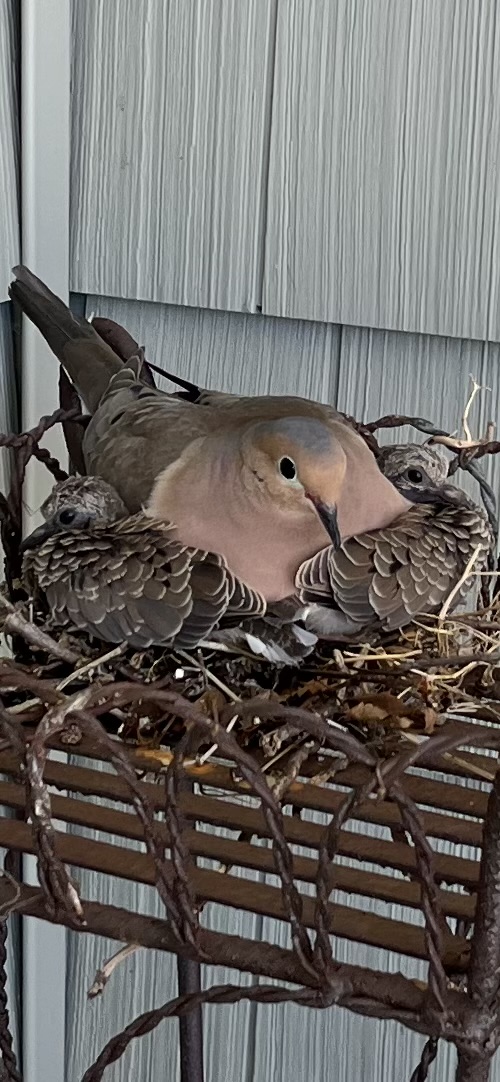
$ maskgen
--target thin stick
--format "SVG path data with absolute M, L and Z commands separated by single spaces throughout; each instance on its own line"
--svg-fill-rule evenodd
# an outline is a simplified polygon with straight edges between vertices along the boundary
M 102 664 L 123 654 L 126 648 L 126 644 L 122 644 L 84 665 L 76 669 L 57 684 L 57 690 L 62 690 L 74 681 L 75 678 L 79 678 L 85 674 L 90 672 Z
M 214 743 L 198 760 L 198 765 L 200 766 L 204 765 L 215 752 L 218 748 L 218 744 Z M 227 733 L 231 732 L 235 725 L 238 719 L 237 714 L 232 718 L 231 718 L 226 728 Z
M 236 703 L 241 703 L 242 699 L 238 696 L 206 667 L 202 662 L 194 658 L 182 650 L 177 650 L 176 653 L 191 665 L 198 669 L 204 674 L 206 678 L 226 694 L 230 700 Z
M 120 646 L 94 659 L 90 662 L 76 669 L 60 681 L 56 686 L 55 691 L 61 691 L 70 684 L 77 678 L 93 670 L 105 662 L 119 656 L 124 652 L 125 644 L 121 644 Z M 23 713 L 25 710 L 41 704 L 41 699 L 35 698 L 14 705 L 8 708 L 8 714 L 14 714 Z M 77 659 L 75 654 L 72 662 Z
M 458 756 L 446 751 L 442 756 L 442 758 L 464 769 L 469 773 L 489 782 L 493 782 L 496 776 L 495 772 L 488 771 Z M 402 730 L 402 735 L 406 741 L 410 742 L 416 745 L 423 743 L 428 737 L 418 735 Z
M 0 617 L 3 617 L 3 628 L 4 633 L 12 635 L 18 634 L 34 647 L 73 665 L 78 661 L 78 655 L 57 643 L 48 635 L 35 625 L 29 622 L 13 605 L 0 595 Z
M 492 390 L 489 388 L 483 387 L 476 381 L 475 377 L 471 374 L 470 378 L 472 382 L 472 390 L 467 401 L 462 418 L 462 425 L 466 438 L 470 441 L 474 440 L 468 423 L 468 418 L 472 404 L 477 394 L 481 390 Z
M 443 623 L 449 610 L 451 603 L 468 578 L 479 555 L 482 550 L 482 545 L 477 545 L 467 564 L 462 576 L 455 585 L 446 599 L 440 611 L 438 618 L 438 622 L 439 624 Z
M 132 954 L 142 948 L 139 944 L 132 943 L 126 945 L 105 961 L 102 967 L 97 971 L 92 985 L 87 993 L 87 999 L 95 998 L 103 993 L 104 989 L 112 974 L 119 964 Z

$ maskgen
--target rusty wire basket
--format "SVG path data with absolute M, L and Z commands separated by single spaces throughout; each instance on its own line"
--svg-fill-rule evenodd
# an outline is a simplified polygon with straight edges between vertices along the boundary
M 2 602 L 4 631 L 13 637 L 14 658 L 0 661 L 0 803 L 14 815 L 0 820 L 0 843 L 9 853 L 0 888 L 2 927 L 0 989 L 0 1045 L 5 1079 L 18 1082 L 5 997 L 6 917 L 16 911 L 126 943 L 172 952 L 193 963 L 223 964 L 261 979 L 253 986 L 226 985 L 183 996 L 135 1020 L 108 1043 L 82 1082 L 97 1082 L 133 1039 L 152 1030 L 165 1017 L 187 1015 L 204 1003 L 233 1003 L 243 998 L 266 1003 L 290 1001 L 313 1008 L 344 1007 L 363 1015 L 395 1020 L 429 1037 L 413 1082 L 424 1082 L 441 1037 L 457 1045 L 459 1082 L 485 1082 L 500 1038 L 500 788 L 494 755 L 500 746 L 500 690 L 497 652 L 434 656 L 425 652 L 425 636 L 416 663 L 411 651 L 402 664 L 398 651 L 335 657 L 323 670 L 259 684 L 254 672 L 237 683 L 238 666 L 224 659 L 210 671 L 201 655 L 193 659 L 199 682 L 183 683 L 171 662 L 161 665 L 114 651 L 103 657 L 93 644 L 52 638 L 25 607 L 19 577 L 20 499 L 24 468 L 33 453 L 59 478 L 61 469 L 38 444 L 48 426 L 70 416 L 59 411 L 30 434 L 2 439 L 17 450 L 13 486 L 1 505 L 10 597 Z M 156 886 L 166 912 L 163 920 L 81 898 L 67 865 Z M 203 923 L 204 906 L 210 902 L 275 918 L 289 925 L 289 948 L 206 930 Z M 337 936 L 428 962 L 427 982 L 335 961 Z M 420 919 L 393 920 L 335 900 L 337 892 L 399 904 Z M 39 888 L 21 882 L 13 875 L 15 853 L 32 853 L 37 857 Z M 473 723 L 461 720 L 445 681 L 455 673 L 462 698 L 474 703 Z M 53 819 L 97 831 L 96 840 L 56 831 Z M 235 869 L 276 875 L 278 887 L 235 875 Z M 460 847 L 483 845 L 481 862 L 460 856 Z M 144 843 L 141 852 L 111 843 L 109 835 Z M 107 762 L 114 772 L 103 772 L 78 762 L 81 757 Z M 398 707 L 400 688 L 412 688 L 412 709 Z M 52 748 L 72 752 L 72 765 L 48 757 Z M 197 829 L 201 823 L 231 831 L 232 838 Z M 326 827 L 303 814 L 320 811 L 328 818 Z M 447 854 L 436 851 L 435 839 L 450 843 Z M 255 797 L 254 806 L 242 805 L 241 793 Z M 98 801 L 125 803 L 127 812 Z M 385 829 L 374 838 L 370 825 Z

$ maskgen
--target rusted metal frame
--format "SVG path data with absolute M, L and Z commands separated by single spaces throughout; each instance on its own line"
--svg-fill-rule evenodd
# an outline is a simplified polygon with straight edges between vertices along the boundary
M 424 1008 L 426 993 L 423 986 L 399 974 L 389 974 L 339 962 L 335 971 L 345 984 L 345 992 L 338 998 L 339 1005 L 369 1017 L 393 1018 L 421 1033 L 427 1033 L 426 1024 L 421 1017 Z M 301 965 L 293 951 L 278 946 L 202 929 L 200 935 L 200 945 L 209 963 L 222 965 L 238 971 L 314 989 L 317 985 L 312 974 Z M 167 920 L 139 914 L 120 908 L 82 899 L 85 922 L 76 929 L 78 933 L 104 936 L 119 942 L 136 942 L 147 948 L 180 954 L 189 958 L 194 956 L 192 948 L 179 943 Z M 48 914 L 43 894 L 39 888 L 21 885 L 17 905 L 24 914 L 73 928 L 69 914 L 59 914 L 56 919 Z M 0 905 L 8 904 L 12 896 L 11 886 L 0 879 Z
M 487 804 L 487 793 L 479 790 L 469 790 L 460 785 L 413 775 L 405 774 L 405 787 L 410 797 L 422 805 L 456 813 L 466 814 L 484 820 Z M 339 792 L 332 787 L 316 785 L 298 780 L 293 783 L 287 793 L 287 802 L 297 807 L 334 814 L 338 806 Z M 217 763 L 208 763 L 201 767 L 185 764 L 186 774 L 198 783 L 235 792 L 248 792 L 249 788 L 235 777 L 234 769 Z M 370 773 L 366 768 L 353 766 L 336 774 L 335 786 L 348 788 L 363 786 L 370 778 Z M 161 763 L 155 764 L 153 757 L 147 760 L 127 750 L 133 766 L 153 772 L 161 769 Z M 72 748 L 72 754 L 106 760 L 106 755 L 97 754 L 97 749 L 83 743 Z M 65 745 L 55 739 L 51 746 L 64 751 Z
M 180 1075 L 180 1082 L 204 1082 L 204 1062 L 203 1017 L 202 1005 L 198 1004 L 190 1013 L 179 1017 Z M 201 967 L 199 959 L 191 959 L 178 954 L 177 959 L 178 996 L 189 995 L 198 995 L 201 991 Z M 182 823 L 188 847 L 193 855 L 196 855 L 194 844 L 199 835 L 195 828 L 197 820 L 185 815 Z M 192 782 L 184 776 L 180 785 L 179 800 L 183 792 L 192 794 Z M 188 824 L 193 825 L 188 833 Z
M 105 833 L 143 841 L 143 830 L 135 815 L 73 798 L 51 796 L 52 812 L 55 819 Z M 275 868 L 272 854 L 268 849 L 216 835 L 186 830 L 186 840 L 193 856 L 200 856 L 218 861 L 225 865 L 238 866 L 273 875 Z M 420 888 L 417 882 L 405 882 L 394 877 L 338 865 L 335 872 L 336 885 L 338 889 L 420 909 Z M 443 911 L 449 916 L 459 919 L 471 919 L 474 911 L 474 899 L 454 892 L 440 890 L 439 895 Z M 25 794 L 22 786 L 0 781 L 0 804 L 15 810 L 25 810 Z M 316 882 L 317 861 L 313 859 L 294 855 L 294 874 L 297 879 L 306 882 Z M 470 883 L 472 876 L 468 867 L 471 862 L 464 862 L 468 872 L 462 877 L 459 858 L 452 858 L 456 865 L 456 873 L 448 877 L 452 883 Z M 408 851 L 407 869 L 414 868 L 415 856 L 413 850 L 395 843 L 398 848 Z M 374 838 L 374 852 L 371 856 L 372 862 L 377 863 L 380 859 L 377 840 Z M 447 877 L 444 860 L 440 866 L 443 880 Z M 168 846 L 168 831 L 159 828 Z M 392 843 L 384 842 L 384 847 L 390 849 Z M 473 865 L 474 870 L 479 874 L 478 865 Z
M 7 920 L 3 918 L 0 922 L 0 1069 L 4 1071 L 0 1077 L 5 1077 L 5 1082 L 23 1082 L 18 1067 L 10 1025 L 6 986 L 7 976 L 6 972 L 7 952 L 6 948 L 7 938 Z
M 183 794 L 179 802 L 186 813 L 211 824 L 256 834 L 261 837 L 270 837 L 269 828 L 260 810 L 247 808 L 234 802 L 222 802 L 216 798 Z M 46 783 L 62 789 L 132 804 L 130 790 L 120 778 L 84 767 L 68 766 L 48 760 L 45 769 Z M 405 871 L 415 865 L 407 863 L 413 859 L 405 847 L 399 848 L 386 841 L 344 831 L 339 846 L 339 854 L 356 859 L 367 859 L 385 864 Z M 424 827 L 427 834 L 461 845 L 480 846 L 482 838 L 482 824 L 462 820 L 437 813 L 423 812 Z M 439 877 L 448 882 L 462 882 L 470 889 L 475 889 L 477 878 L 477 863 L 449 855 L 437 855 Z M 387 801 L 376 803 L 368 801 L 359 809 L 355 809 L 352 817 L 374 825 L 393 827 L 402 824 L 398 808 Z M 288 842 L 317 849 L 321 843 L 322 826 L 284 815 L 284 831 Z M 164 806 L 158 784 L 142 782 L 140 787 L 157 811 Z M 19 772 L 19 760 L 3 752 L 0 756 L 0 772 L 16 776 Z M 345 798 L 344 794 L 330 792 L 330 810 L 336 811 Z
M 458 757 L 460 762 L 433 751 L 432 739 L 426 755 L 425 763 L 420 763 L 420 769 L 425 772 L 440 771 L 445 778 L 464 777 L 479 780 L 473 769 L 478 767 L 489 772 L 492 770 L 492 758 L 462 749 Z M 331 754 L 326 748 L 318 755 L 312 755 L 301 765 L 300 776 L 306 782 L 324 768 L 329 761 L 334 761 Z M 104 751 L 83 733 L 81 741 L 73 749 L 74 754 L 99 759 L 105 757 Z M 193 773 L 196 781 L 206 779 L 208 784 L 210 772 L 218 765 L 212 761 L 202 767 L 194 766 Z M 482 727 L 484 739 L 482 747 L 497 750 L 498 743 L 495 738 L 488 739 L 488 731 Z M 128 747 L 128 753 L 136 765 L 141 765 L 141 752 L 133 747 Z M 27 720 L 23 724 L 24 735 L 28 738 L 34 733 L 34 723 Z M 62 750 L 68 747 L 55 736 L 49 746 Z M 349 777 L 348 771 L 359 768 L 348 767 L 337 774 L 337 779 Z M 256 748 L 256 758 L 258 762 L 264 761 Z M 151 759 L 151 770 L 159 769 Z M 433 777 L 426 780 L 439 784 Z M 38 707 L 39 714 L 43 713 L 43 707 Z M 373 680 L 376 681 L 376 673 L 372 673 Z M 191 770 L 188 765 L 185 770 Z
M 459 1055 L 456 1078 L 458 1082 L 486 1082 L 490 1075 L 491 1058 L 500 1044 L 500 1024 L 499 1019 L 500 997 L 500 774 L 497 773 L 489 798 L 484 830 L 484 840 L 480 865 L 480 882 L 477 901 L 468 977 L 467 995 L 475 1024 L 474 1047 L 463 1046 Z
M 412 1074 L 410 1082 L 426 1082 L 428 1076 L 429 1068 L 436 1057 L 438 1042 L 436 1038 L 430 1038 L 426 1043 L 422 1051 L 420 1062 Z
M 249 699 L 238 703 L 237 712 L 243 722 L 258 711 L 262 721 L 285 722 L 292 728 L 309 733 L 325 743 L 323 755 L 328 758 L 332 752 L 343 754 L 350 759 L 350 764 L 337 775 L 336 781 L 348 788 L 357 787 L 366 782 L 378 760 L 366 751 L 364 744 L 339 729 L 326 729 L 323 721 L 309 711 L 275 703 Z M 422 770 L 434 769 L 437 761 L 444 774 L 453 774 L 447 754 L 459 748 L 486 748 L 499 751 L 500 737 L 498 729 L 454 720 L 438 729 L 426 742 L 401 750 L 391 758 L 397 770 L 406 763 L 405 770 L 415 765 Z M 200 720 L 193 703 L 188 703 L 175 691 L 147 686 L 147 701 L 154 701 L 177 713 L 186 720 L 189 707 L 193 721 Z M 231 769 L 211 763 L 201 765 L 185 763 L 186 774 L 194 780 L 214 784 L 213 777 L 221 769 L 229 778 L 228 789 L 238 785 Z M 135 702 L 140 696 L 142 685 L 124 683 L 115 685 L 116 704 L 121 706 Z M 83 735 L 82 741 L 75 747 L 75 753 L 103 757 L 103 749 L 99 753 L 93 739 Z M 127 753 L 135 765 L 155 769 L 154 757 L 142 756 L 141 749 L 128 748 Z M 22 671 L 17 671 L 19 687 L 25 684 L 35 690 L 41 688 L 51 694 L 51 688 Z M 105 689 L 95 687 L 97 704 L 93 708 L 96 717 L 108 710 Z M 6 683 L 12 684 L 12 665 L 5 661 L 0 673 L 0 686 Z M 304 777 L 315 773 L 314 762 L 304 764 L 302 770 Z M 444 783 L 424 778 L 425 784 L 429 784 L 433 803 L 432 789 Z M 408 780 L 416 784 L 423 779 L 408 775 Z M 236 711 L 232 703 L 230 708 L 225 708 L 229 717 Z M 205 720 L 209 728 L 216 725 L 208 716 Z M 26 726 L 26 734 L 29 738 L 33 730 Z M 259 765 L 259 754 L 251 760 Z M 57 747 L 57 739 L 55 735 L 53 747 Z
M 420 958 L 426 958 L 425 936 L 422 928 L 375 914 L 365 913 L 347 906 L 330 905 L 329 910 L 329 931 L 340 937 Z M 76 866 L 150 885 L 155 885 L 155 870 L 148 855 L 99 841 L 56 833 L 56 851 L 60 860 Z M 287 916 L 281 892 L 278 888 L 253 882 L 251 892 L 247 881 L 231 875 L 223 876 L 212 870 L 192 868 L 192 887 L 200 900 L 206 900 L 285 921 Z M 34 846 L 30 826 L 10 820 L 0 820 L 0 846 L 7 846 L 18 851 L 34 853 Z M 450 934 L 445 943 L 445 963 L 455 971 L 463 971 L 468 955 L 467 940 Z M 309 928 L 315 928 L 314 898 L 301 895 L 304 925 Z M 165 872 L 169 876 L 170 864 L 165 860 Z
M 479 768 L 490 773 L 494 759 L 480 754 L 461 750 L 458 757 L 459 761 L 433 752 L 431 743 L 425 763 L 419 765 L 422 771 L 434 772 L 439 771 L 447 778 L 463 777 L 474 780 L 482 780 L 475 772 L 473 768 Z M 334 758 L 324 750 L 319 756 L 312 755 L 302 764 L 299 777 L 306 784 Z M 186 767 L 186 773 L 192 773 L 194 779 L 212 785 L 211 772 L 223 770 L 228 776 L 231 771 L 219 764 L 212 762 L 202 766 Z M 97 759 L 106 758 L 102 750 L 84 734 L 81 741 L 72 749 L 74 754 Z M 135 765 L 144 767 L 144 761 L 140 752 L 131 747 L 128 752 Z M 336 774 L 336 783 L 348 785 L 349 770 L 358 768 L 348 768 Z M 49 746 L 62 750 L 68 749 L 56 736 Z M 27 723 L 23 725 L 25 736 L 30 737 L 34 730 L 32 724 Z M 434 785 L 451 784 L 445 781 L 440 782 L 433 778 L 427 778 L 424 772 L 423 778 Z M 496 742 L 492 739 L 489 743 L 485 736 L 484 748 L 491 744 L 491 750 L 496 750 Z M 153 771 L 160 769 L 160 765 L 155 765 L 153 757 L 147 766 Z M 231 778 L 231 786 L 234 790 L 241 788 L 241 784 Z M 328 787 L 325 792 L 331 792 Z

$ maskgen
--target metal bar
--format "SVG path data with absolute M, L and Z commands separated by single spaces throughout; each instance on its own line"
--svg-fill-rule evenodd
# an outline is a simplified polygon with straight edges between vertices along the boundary
M 204 1082 L 203 1043 L 203 1016 L 202 1005 L 199 1006 L 188 1014 L 179 1018 L 180 1069 L 180 1082 Z M 201 968 L 199 960 L 185 958 L 178 955 L 177 959 L 178 995 L 201 992 Z M 200 836 L 196 829 L 196 817 L 180 809 L 184 836 L 189 839 L 191 854 L 195 856 L 196 843 Z M 187 796 L 193 797 L 193 782 L 184 775 L 180 780 L 178 797 Z
M 424 929 L 418 926 L 332 903 L 329 907 L 329 929 L 339 937 L 420 958 L 428 958 Z M 153 863 L 147 854 L 118 847 L 105 842 L 57 833 L 56 838 L 57 854 L 61 860 L 72 865 L 150 885 L 156 883 Z M 251 889 L 247 880 L 205 869 L 193 868 L 191 875 L 193 888 L 199 900 L 213 902 L 280 920 L 287 920 L 281 889 L 252 881 Z M 0 845 L 27 853 L 33 852 L 32 831 L 28 825 L 10 820 L 0 820 Z M 458 972 L 463 970 L 468 958 L 469 948 L 466 939 L 450 934 L 445 939 L 445 965 Z M 315 928 L 315 898 L 308 896 L 302 896 L 304 926 Z M 165 866 L 168 874 L 170 862 L 166 861 Z
M 486 814 L 488 796 L 487 792 L 468 789 L 453 782 L 441 781 L 430 778 L 405 774 L 405 788 L 409 796 L 420 805 L 471 816 L 483 820 Z M 332 798 L 339 795 L 328 788 L 306 781 L 294 781 L 287 792 L 287 802 L 297 807 L 305 807 L 322 812 L 333 811 Z M 216 762 L 207 762 L 202 766 L 185 764 L 186 774 L 196 782 L 237 792 L 247 792 L 246 786 L 234 778 L 230 769 Z M 169 760 L 170 754 L 166 748 L 147 752 L 124 747 L 135 767 L 145 769 L 149 772 L 161 771 Z M 370 779 L 369 771 L 361 766 L 352 766 L 335 774 L 335 785 L 360 787 Z M 72 754 L 101 760 L 107 758 L 107 754 L 92 741 L 84 736 L 80 743 L 72 748 Z M 303 764 L 300 776 L 309 777 L 320 769 L 315 761 Z M 438 766 L 437 754 L 433 760 L 433 769 L 439 769 L 445 774 L 450 773 L 448 761 L 444 759 Z M 55 738 L 49 742 L 51 747 L 65 750 L 59 739 Z M 493 759 L 489 759 L 488 768 L 493 775 Z M 28 739 L 33 730 L 26 725 L 25 730 Z M 321 769 L 325 768 L 325 759 L 321 764 Z M 461 750 L 458 757 L 463 758 Z
M 52 816 L 59 821 L 139 841 L 143 840 L 143 828 L 136 815 L 107 808 L 101 805 L 68 797 L 52 796 Z M 245 841 L 239 841 L 216 834 L 201 833 L 188 828 L 185 833 L 187 843 L 192 855 L 218 861 L 224 865 L 247 868 L 264 873 L 275 874 L 276 868 L 272 851 Z M 403 881 L 394 877 L 339 865 L 335 872 L 335 882 L 338 889 L 391 903 L 421 908 L 421 892 L 419 883 Z M 472 919 L 475 907 L 475 898 L 440 889 L 438 895 L 444 914 L 457 919 Z M 25 789 L 20 785 L 0 781 L 0 804 L 15 810 L 24 810 L 26 801 Z M 296 880 L 315 883 L 317 871 L 317 861 L 308 857 L 294 856 L 294 872 Z M 405 863 L 406 868 L 412 870 L 414 866 L 413 851 L 409 846 L 380 842 L 373 838 L 372 863 L 382 860 L 377 845 L 383 845 L 388 854 L 383 866 L 391 856 L 390 848 L 401 848 L 409 857 Z M 460 875 L 462 863 L 468 867 L 471 862 L 453 858 L 457 873 L 452 879 L 452 883 L 470 883 L 471 873 Z M 167 828 L 160 828 L 168 845 Z M 478 878 L 479 864 L 472 865 Z M 191 812 L 196 806 L 196 796 L 190 806 Z M 397 860 L 392 866 L 399 867 Z
M 405 788 L 409 796 L 420 805 L 438 808 L 455 813 L 464 814 L 483 820 L 486 814 L 488 793 L 471 789 L 465 790 L 463 786 L 449 782 L 443 782 L 421 776 L 405 774 Z M 297 807 L 305 807 L 322 812 L 332 811 L 332 797 L 339 796 L 326 787 L 296 780 L 287 791 L 287 802 Z M 230 769 L 216 763 L 207 763 L 202 766 L 185 764 L 186 775 L 201 784 L 224 788 L 235 792 L 248 790 L 234 778 Z M 340 786 L 356 787 L 364 785 L 370 778 L 369 771 L 362 767 L 352 766 L 336 774 L 335 783 Z M 161 748 L 157 753 L 157 761 L 151 753 L 147 756 L 135 749 L 129 752 L 131 760 L 136 767 L 153 771 L 162 769 Z M 80 744 L 75 746 L 71 753 L 102 759 L 107 756 L 91 742 L 83 739 Z M 304 764 L 303 774 L 311 774 L 312 766 Z M 64 747 L 55 739 L 50 746 Z M 167 749 L 163 749 L 164 760 L 168 755 Z
M 484 832 L 484 841 L 481 858 L 480 890 L 478 896 L 475 925 L 471 946 L 471 959 L 468 984 L 468 993 L 471 1000 L 475 1005 L 489 1013 L 493 1010 L 498 998 L 500 983 L 500 777 L 498 774 L 490 794 Z
M 204 1077 L 203 1056 L 203 1031 L 202 1008 L 198 1007 L 189 1013 L 179 1018 L 180 1060 L 180 1082 L 203 1082 Z M 177 955 L 178 988 L 179 995 L 199 992 L 201 988 L 201 968 L 199 962 Z
M 203 1014 L 201 1004 L 188 1014 L 179 1017 L 180 1073 L 180 1082 L 204 1082 L 203 1043 Z M 178 995 L 201 992 L 201 967 L 198 959 L 191 959 L 177 955 Z M 196 829 L 196 817 L 181 809 L 182 828 L 192 855 L 196 856 L 196 843 L 200 836 Z M 193 796 L 193 782 L 184 775 L 180 780 L 178 797 Z
M 425 1021 L 419 1023 L 415 1016 L 423 1013 L 426 991 L 424 986 L 396 973 L 385 973 L 367 970 L 362 967 L 335 962 L 335 972 L 348 979 L 350 986 L 349 997 L 341 1001 L 341 1005 L 360 1013 L 383 1018 L 396 1017 L 418 1032 L 426 1033 Z M 308 987 L 316 987 L 316 981 L 312 973 L 304 969 L 293 951 L 273 945 L 215 932 L 202 928 L 200 936 L 200 948 L 209 963 L 224 965 L 239 971 Z M 181 948 L 169 925 L 168 921 L 127 911 L 122 908 L 82 900 L 85 924 L 78 929 L 78 935 L 93 934 L 108 937 L 118 942 L 137 942 L 148 948 L 177 953 L 192 957 L 189 948 Z M 21 886 L 19 900 L 24 912 L 43 921 L 55 921 L 46 913 L 44 899 L 39 888 Z M 0 880 L 0 905 L 6 905 L 12 897 L 11 885 Z M 62 923 L 74 927 L 68 914 L 60 914 L 57 919 Z
M 456 764 L 454 752 L 452 758 L 433 752 L 431 743 L 424 763 L 420 764 L 422 771 L 434 772 L 439 771 L 447 777 L 467 777 L 476 778 L 473 767 L 480 767 L 491 774 L 493 758 L 482 755 L 479 751 L 470 752 L 461 749 L 455 754 L 464 765 Z M 96 747 L 95 742 L 84 735 L 80 743 L 75 746 L 74 753 L 78 755 L 90 755 L 98 759 L 106 756 L 103 750 Z M 301 777 L 310 778 L 320 769 L 324 768 L 327 751 L 319 757 L 312 756 L 301 767 Z M 192 774 L 195 780 L 203 781 L 215 764 L 211 761 L 202 767 L 196 766 L 192 767 Z M 350 767 L 337 775 L 337 780 L 342 779 L 342 784 L 349 775 L 348 771 L 361 769 L 358 767 Z M 480 746 L 499 752 L 493 736 L 490 742 L 486 741 Z M 129 748 L 129 752 L 134 761 L 140 761 L 141 751 L 135 748 Z M 424 773 L 423 780 L 439 787 L 444 784 L 434 778 L 428 778 Z M 62 747 L 56 736 L 51 746 Z M 155 770 L 154 757 L 150 757 L 151 771 Z M 484 734 L 485 728 L 478 725 L 474 727 Z M 27 723 L 26 728 L 27 736 L 33 730 Z M 190 770 L 189 764 L 186 764 L 186 771 Z M 471 769 L 466 768 L 470 762 Z M 412 778 L 414 782 L 421 779 Z
M 131 803 L 130 791 L 124 781 L 114 775 L 78 766 L 65 766 L 50 760 L 46 765 L 45 778 L 49 784 L 86 795 L 100 796 L 106 799 Z M 197 801 L 197 807 L 191 811 L 196 817 L 217 826 L 246 830 L 265 838 L 271 835 L 261 811 L 242 806 L 235 801 L 224 802 L 216 798 L 183 794 L 180 800 L 187 814 L 190 810 L 190 801 Z M 426 834 L 431 837 L 438 837 L 456 844 L 479 848 L 482 843 L 483 824 L 432 812 L 423 812 L 423 823 Z M 370 824 L 391 827 L 402 825 L 397 806 L 388 802 L 368 802 L 355 811 L 353 818 Z M 315 849 L 321 844 L 323 828 L 316 824 L 303 821 L 297 817 L 287 816 L 285 826 L 286 840 Z M 0 753 L 0 773 L 18 776 L 19 763 L 16 757 L 9 753 Z M 142 783 L 145 792 L 157 810 L 163 808 L 163 797 L 157 783 Z M 328 805 L 321 810 L 333 815 L 344 800 L 345 794 L 328 789 Z M 374 838 L 356 834 L 356 839 L 362 839 L 359 854 L 372 862 Z M 445 856 L 443 863 L 439 865 L 439 873 L 445 881 L 454 881 L 453 861 L 457 858 Z M 347 856 L 357 855 L 349 849 L 351 833 L 345 831 L 345 850 L 341 841 L 340 853 Z M 462 814 L 469 814 L 469 790 L 462 788 L 463 799 Z M 475 862 L 470 861 L 471 884 L 475 883 Z M 388 850 L 384 854 L 384 863 L 393 864 Z M 397 859 L 398 850 L 393 848 L 393 843 L 385 843 Z M 219 784 L 220 788 L 235 793 L 235 788 Z M 369 844 L 370 850 L 364 854 L 362 844 Z M 304 807 L 315 810 L 310 803 L 304 803 Z M 210 778 L 206 784 L 214 784 Z

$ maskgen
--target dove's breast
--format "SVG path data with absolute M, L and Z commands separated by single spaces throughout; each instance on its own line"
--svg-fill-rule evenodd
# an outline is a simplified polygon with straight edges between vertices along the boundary
M 280 600 L 293 594 L 296 573 L 300 564 L 326 545 L 329 539 L 314 509 L 305 502 L 303 512 L 285 511 L 276 507 L 269 498 L 252 499 L 229 462 L 220 461 L 215 465 L 197 448 L 191 448 L 181 460 L 163 472 L 156 482 L 148 506 L 148 513 L 157 518 L 174 522 L 177 538 L 187 545 L 222 554 L 234 574 L 269 601 Z

